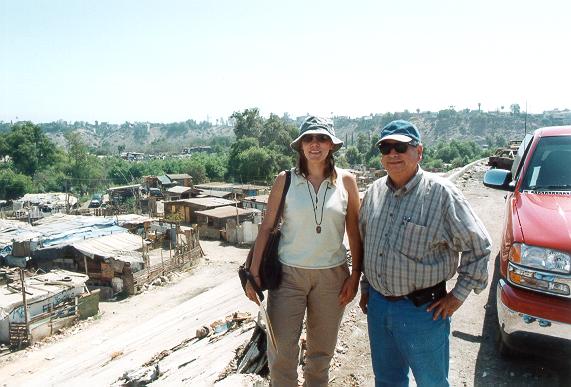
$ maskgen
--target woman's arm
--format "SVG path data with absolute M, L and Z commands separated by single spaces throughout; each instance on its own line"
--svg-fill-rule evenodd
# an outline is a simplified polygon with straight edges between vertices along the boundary
M 255 280 L 257 286 L 261 286 L 259 274 L 260 266 L 263 252 L 269 237 L 269 235 L 274 226 L 276 220 L 276 216 L 281 200 L 286 178 L 286 172 L 281 172 L 277 177 L 271 189 L 265 216 L 260 227 L 255 243 L 252 260 L 249 270 Z M 255 291 L 248 283 L 246 286 L 246 294 L 252 301 L 256 302 L 257 297 Z
M 362 262 L 363 250 L 358 221 L 360 205 L 359 194 L 355 177 L 351 174 L 344 174 L 343 181 L 348 194 L 348 201 L 346 219 L 346 227 L 352 259 L 352 271 L 350 276 L 345 283 L 340 294 L 340 304 L 345 305 L 351 301 L 356 295 L 362 268 Z

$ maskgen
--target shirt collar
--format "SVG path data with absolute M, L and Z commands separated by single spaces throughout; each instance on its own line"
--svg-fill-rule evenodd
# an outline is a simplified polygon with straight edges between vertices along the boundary
M 397 189 L 391 181 L 387 175 L 386 183 L 389 188 L 396 194 L 403 195 L 411 191 L 415 187 L 417 186 L 422 179 L 424 172 L 422 168 L 418 165 L 416 173 L 404 186 L 399 189 Z

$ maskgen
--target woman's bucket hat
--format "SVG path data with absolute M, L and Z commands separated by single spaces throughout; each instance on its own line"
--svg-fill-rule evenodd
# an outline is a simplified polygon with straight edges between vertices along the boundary
M 300 133 L 298 137 L 290 144 L 291 148 L 297 151 L 300 151 L 300 144 L 301 140 L 304 135 L 313 134 L 324 134 L 328 136 L 334 144 L 333 151 L 334 152 L 338 151 L 343 145 L 343 141 L 335 136 L 335 131 L 333 127 L 333 122 L 326 118 L 309 115 L 303 122 L 300 127 Z

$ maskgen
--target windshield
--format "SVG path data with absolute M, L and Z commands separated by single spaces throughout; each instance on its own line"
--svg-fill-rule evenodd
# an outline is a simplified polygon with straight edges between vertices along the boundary
M 523 190 L 571 190 L 571 136 L 555 136 L 540 139 L 538 144 L 534 152 L 529 166 L 526 172 L 522 187 Z

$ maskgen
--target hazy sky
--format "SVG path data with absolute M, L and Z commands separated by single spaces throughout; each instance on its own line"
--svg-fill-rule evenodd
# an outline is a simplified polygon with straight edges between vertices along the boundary
M 204 0 L 200 1 L 100 0 L 0 0 L 0 120 L 54 121 L 58 119 L 108 122 L 141 121 L 164 122 L 221 118 L 248 107 L 259 107 L 263 115 L 288 113 L 293 116 L 311 113 L 355 116 L 416 109 L 435 111 L 448 107 L 477 109 L 478 101 L 484 110 L 507 109 L 514 102 L 534 113 L 555 108 L 571 108 L 571 27 L 571 0 L 490 0 L 310 1 L 285 0 L 279 1 Z

